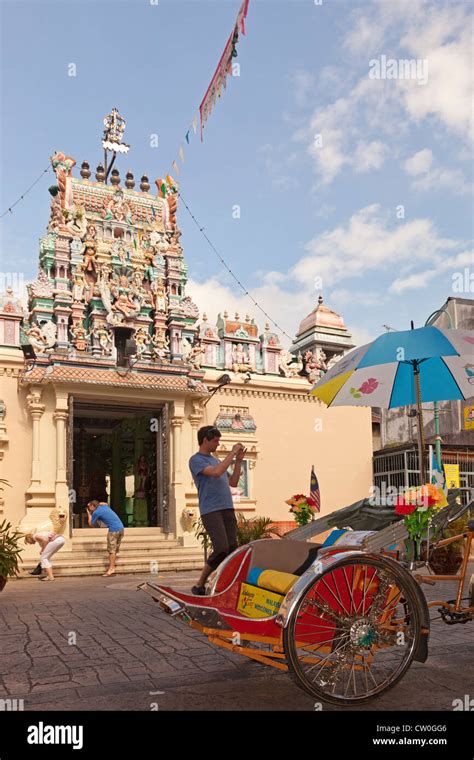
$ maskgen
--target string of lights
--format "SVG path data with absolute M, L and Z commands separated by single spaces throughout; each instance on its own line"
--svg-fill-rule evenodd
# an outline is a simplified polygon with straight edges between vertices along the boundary
M 49 171 L 51 167 L 48 165 L 41 173 L 37 179 L 32 183 L 16 201 L 12 204 L 0 215 L 0 219 L 4 217 L 8 213 L 13 213 L 12 210 L 35 186 L 41 179 L 43 175 Z
M 252 301 L 255 307 L 259 309 L 272 324 L 284 335 L 292 342 L 293 338 L 275 321 L 255 299 L 231 269 L 205 232 L 205 228 L 200 224 L 190 209 L 182 195 L 179 191 L 179 196 L 184 206 L 201 233 L 222 264 L 247 297 Z

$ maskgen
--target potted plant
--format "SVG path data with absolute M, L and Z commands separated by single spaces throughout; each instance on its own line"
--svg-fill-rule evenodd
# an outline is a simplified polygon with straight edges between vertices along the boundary
M 264 538 L 269 538 L 273 535 L 279 536 L 278 531 L 270 527 L 273 522 L 271 518 L 261 517 L 255 517 L 247 518 L 241 513 L 237 513 L 237 538 L 239 546 Z M 195 536 L 201 543 L 203 547 L 206 560 L 211 548 L 211 541 L 203 525 L 201 517 L 193 525 Z
M 5 520 L 0 525 L 0 592 L 4 588 L 9 577 L 15 577 L 19 572 L 19 557 L 21 550 L 19 542 L 24 535 L 13 529 L 10 523 Z
M 246 518 L 242 513 L 238 513 L 237 518 L 237 537 L 239 546 L 261 539 L 269 538 L 273 535 L 279 536 L 278 531 L 270 527 L 273 522 L 271 518 L 254 516 L 256 517 Z

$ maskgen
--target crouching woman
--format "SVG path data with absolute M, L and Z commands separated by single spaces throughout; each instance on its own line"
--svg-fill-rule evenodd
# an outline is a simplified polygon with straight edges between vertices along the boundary
M 25 543 L 32 545 L 36 543 L 41 547 L 40 558 L 41 569 L 46 573 L 40 580 L 45 581 L 54 581 L 53 568 L 52 569 L 51 557 L 64 545 L 65 541 L 64 537 L 53 532 L 40 531 L 28 533 L 25 537 Z

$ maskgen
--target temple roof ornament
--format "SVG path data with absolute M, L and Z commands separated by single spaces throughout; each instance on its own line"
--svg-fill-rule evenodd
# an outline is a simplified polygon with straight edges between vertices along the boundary
M 42 298 L 52 298 L 53 294 L 53 287 L 44 270 L 40 268 L 36 279 L 30 283 L 27 287 L 30 297 L 34 296 Z
M 0 296 L 0 312 L 7 314 L 12 314 L 19 315 L 23 316 L 24 309 L 20 298 L 16 297 L 12 287 L 7 287 L 6 292 Z
M 124 118 L 119 113 L 117 109 L 113 108 L 111 113 L 105 117 L 103 121 L 105 128 L 102 143 L 103 149 L 124 154 L 128 152 L 130 146 L 122 142 L 123 135 L 125 130 L 126 123 Z
M 352 336 L 345 324 L 342 316 L 324 304 L 322 295 L 320 295 L 316 306 L 301 322 L 295 338 L 290 349 L 293 354 L 312 352 L 323 349 L 329 362 L 334 355 L 353 348 Z

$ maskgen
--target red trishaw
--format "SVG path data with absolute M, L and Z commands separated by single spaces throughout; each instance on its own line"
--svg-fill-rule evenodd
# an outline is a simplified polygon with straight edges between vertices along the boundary
M 315 698 L 335 704 L 359 704 L 378 696 L 393 686 L 403 677 L 413 660 L 423 662 L 427 659 L 430 624 L 428 605 L 419 583 L 436 581 L 436 575 L 415 577 L 393 548 L 402 544 L 407 535 L 402 520 L 377 532 L 348 532 L 338 544 L 326 547 L 312 542 L 284 538 L 280 540 L 258 540 L 240 547 L 224 560 L 212 577 L 206 596 L 197 596 L 150 582 L 138 586 L 151 595 L 164 611 L 203 633 L 212 643 L 290 673 L 298 685 Z M 459 584 L 458 598 L 452 602 L 434 602 L 453 614 L 445 621 L 466 622 L 474 618 L 474 588 L 466 608 L 462 603 L 461 596 L 474 529 L 472 520 L 465 533 L 465 555 L 460 575 L 437 580 L 457 580 Z M 449 519 L 449 506 L 439 512 L 447 515 L 446 523 L 459 516 L 459 510 Z

